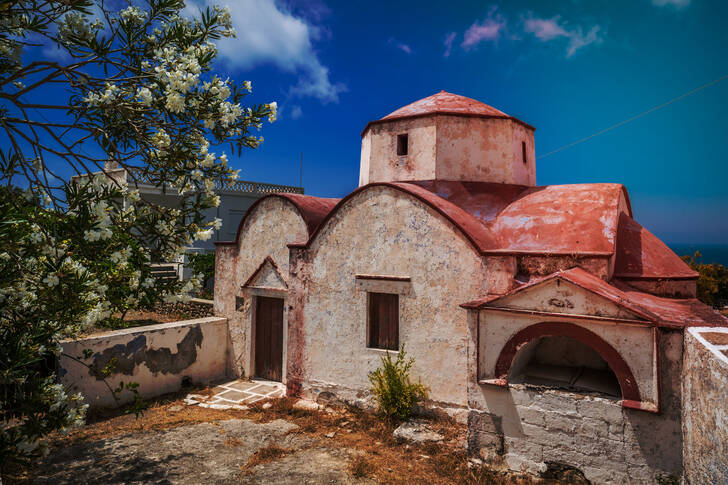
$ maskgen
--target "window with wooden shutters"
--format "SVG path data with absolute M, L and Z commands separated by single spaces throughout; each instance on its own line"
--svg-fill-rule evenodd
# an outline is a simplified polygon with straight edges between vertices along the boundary
M 369 295 L 368 329 L 368 347 L 373 348 L 392 350 L 399 350 L 399 331 L 398 327 L 399 319 L 399 295 L 386 293 L 372 293 L 367 294 Z

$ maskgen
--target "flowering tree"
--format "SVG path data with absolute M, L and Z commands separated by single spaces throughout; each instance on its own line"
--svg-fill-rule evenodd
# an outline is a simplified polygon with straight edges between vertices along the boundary
M 75 335 L 85 326 L 110 318 L 112 313 L 160 299 L 182 301 L 201 284 L 198 280 L 161 283 L 151 277 L 150 262 L 176 259 L 195 239 L 208 239 L 221 221 L 205 222 L 202 211 L 220 204 L 214 190 L 238 178 L 218 146 L 229 145 L 240 154 L 243 148 L 256 148 L 262 140 L 250 132 L 276 117 L 276 103 L 241 106 L 252 85 L 248 81 L 238 84 L 212 73 L 216 38 L 234 36 L 227 10 L 219 8 L 206 9 L 195 20 L 182 17 L 182 0 L 146 0 L 144 7 L 112 8 L 112 2 L 84 0 L 1 0 L 0 5 L 0 133 L 4 138 L 0 152 L 0 353 L 0 467 L 12 460 L 28 460 L 42 450 L 41 438 L 53 430 L 66 428 L 84 419 L 80 398 L 59 386 L 49 363 L 60 354 L 60 339 Z M 141 199 L 134 183 L 143 180 L 180 196 L 180 204 L 172 208 L 155 205 Z M 127 172 L 131 183 L 119 177 L 117 167 Z M 41 55 L 52 50 L 53 59 Z

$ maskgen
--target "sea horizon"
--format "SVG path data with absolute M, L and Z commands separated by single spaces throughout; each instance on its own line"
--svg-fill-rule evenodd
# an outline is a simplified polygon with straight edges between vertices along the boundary
M 701 256 L 698 260 L 702 263 L 718 263 L 728 267 L 728 244 L 705 244 L 697 243 L 693 244 L 677 243 L 668 243 L 668 245 L 674 252 L 680 256 L 693 255 L 696 251 L 700 252 Z

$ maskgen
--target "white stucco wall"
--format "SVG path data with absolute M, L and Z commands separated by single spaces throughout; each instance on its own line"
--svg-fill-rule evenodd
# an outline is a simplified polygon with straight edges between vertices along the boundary
M 231 346 L 231 367 L 230 372 L 236 375 L 250 376 L 253 371 L 251 344 L 253 310 L 256 294 L 255 290 L 245 290 L 241 287 L 253 274 L 269 256 L 273 259 L 284 281 L 288 279 L 289 267 L 289 254 L 288 243 L 304 241 L 309 237 L 306 225 L 293 204 L 279 197 L 270 197 L 260 202 L 246 218 L 237 245 L 217 246 L 215 280 L 215 314 L 228 317 Z M 236 297 L 244 298 L 242 306 L 236 310 Z M 267 296 L 284 297 L 284 294 L 276 293 Z M 284 313 L 284 330 L 286 323 L 287 313 Z
M 412 279 L 409 294 L 400 296 L 400 342 L 406 345 L 407 353 L 417 359 L 412 374 L 431 388 L 431 400 L 462 406 L 467 404 L 466 386 L 468 349 L 466 312 L 458 305 L 486 293 L 494 285 L 506 285 L 515 272 L 514 258 L 491 258 L 485 263 L 472 246 L 452 224 L 423 203 L 408 194 L 386 187 L 374 187 L 356 195 L 332 217 L 310 247 L 305 270 L 296 269 L 305 283 L 301 319 L 303 323 L 302 362 L 304 387 L 329 387 L 352 390 L 362 395 L 371 387 L 366 374 L 379 366 L 382 351 L 366 348 L 367 292 L 357 288 L 356 274 L 400 276 Z
M 685 335 L 685 343 L 683 389 L 684 397 L 683 418 L 685 477 L 688 484 L 708 484 L 728 483 L 728 328 L 690 328 Z

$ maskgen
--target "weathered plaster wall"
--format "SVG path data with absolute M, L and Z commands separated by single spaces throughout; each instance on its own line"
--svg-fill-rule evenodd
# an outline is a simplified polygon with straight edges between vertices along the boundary
M 295 207 L 287 200 L 277 197 L 263 199 L 245 220 L 237 245 L 218 246 L 216 256 L 215 287 L 215 314 L 228 317 L 231 346 L 231 374 L 239 376 L 250 376 L 252 371 L 251 336 L 255 291 L 241 289 L 243 285 L 269 256 L 273 259 L 282 278 L 287 281 L 289 269 L 289 254 L 288 243 L 305 241 L 308 236 L 306 225 Z M 242 298 L 242 305 L 236 309 L 236 297 Z M 267 296 L 282 297 L 281 293 Z
M 506 388 L 477 383 L 477 366 L 474 358 L 469 371 L 469 450 L 480 455 L 489 462 L 517 470 L 544 471 L 549 463 L 559 463 L 580 469 L 592 483 L 655 483 L 657 477 L 680 477 L 682 472 L 681 401 L 680 375 L 681 371 L 682 337 L 680 332 L 665 331 L 659 335 L 659 345 L 661 385 L 660 414 L 622 408 L 619 400 L 592 394 L 543 389 L 522 385 L 512 385 Z M 469 326 L 477 328 L 477 315 L 469 316 Z M 624 335 L 625 342 L 635 336 Z
M 417 118 L 400 120 L 374 125 L 368 129 L 362 140 L 362 156 L 360 170 L 360 186 L 368 183 L 388 181 L 429 180 L 435 179 L 436 143 L 436 129 L 434 117 Z M 402 156 L 397 156 L 397 135 L 408 133 L 408 155 Z
M 79 340 L 62 342 L 63 353 L 79 359 L 90 368 L 68 357 L 61 356 L 59 362 L 59 372 L 62 384 L 73 386 L 84 395 L 86 402 L 94 407 L 112 407 L 131 401 L 133 395 L 125 390 L 120 397 L 120 403 L 116 402 L 103 380 L 98 377 L 113 357 L 117 360 L 114 371 L 106 380 L 113 389 L 121 382 L 139 382 L 139 392 L 145 399 L 180 390 L 182 378 L 189 378 L 192 383 L 206 384 L 225 377 L 227 364 L 227 323 L 225 318 L 211 317 L 205 318 L 109 332 Z M 87 359 L 83 357 L 86 348 L 94 353 Z
M 535 153 L 533 131 L 510 119 L 488 118 L 436 115 L 437 135 L 437 180 L 475 181 L 518 184 L 532 186 L 536 185 L 536 176 Z M 526 142 L 527 163 L 523 163 L 521 142 Z
M 515 257 L 493 257 L 484 262 L 468 241 L 444 218 L 410 195 L 391 188 L 378 186 L 359 193 L 337 212 L 312 243 L 309 250 L 292 251 L 292 271 L 296 276 L 291 295 L 292 316 L 289 350 L 290 361 L 289 374 L 300 376 L 304 389 L 329 388 L 364 398 L 370 386 L 366 373 L 379 366 L 382 351 L 366 348 L 366 292 L 357 288 L 356 274 L 400 276 L 412 278 L 409 294 L 400 296 L 400 341 L 417 361 L 412 373 L 430 387 L 432 400 L 462 406 L 466 405 L 467 341 L 466 312 L 458 305 L 492 290 L 504 291 L 515 273 Z
M 728 329 L 704 328 L 691 328 L 685 334 L 685 348 L 683 369 L 683 393 L 685 397 L 683 411 L 684 456 L 686 481 L 691 484 L 720 484 L 728 482 L 728 349 Z
M 610 256 L 556 255 L 518 255 L 518 265 L 519 273 L 535 276 L 545 276 L 555 272 L 569 269 L 577 266 L 603 279 L 608 280 L 610 273 Z
M 359 186 L 374 182 L 420 180 L 478 181 L 519 184 L 532 186 L 536 184 L 535 153 L 533 131 L 510 119 L 503 119 L 441 115 L 431 115 L 417 118 L 405 119 L 371 125 L 362 139 L 360 174 Z M 404 156 L 397 156 L 397 135 L 408 133 L 409 154 Z M 522 142 L 526 143 L 527 162 L 523 163 Z

